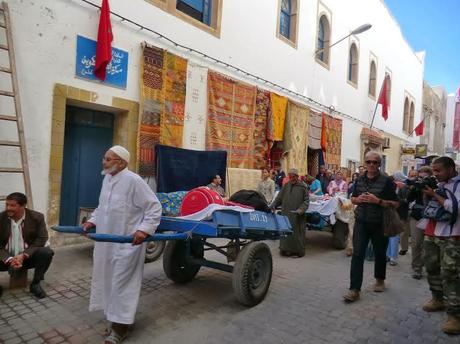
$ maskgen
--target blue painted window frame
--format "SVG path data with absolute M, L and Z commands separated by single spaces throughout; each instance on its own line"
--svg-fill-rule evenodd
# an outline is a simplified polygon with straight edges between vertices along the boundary
M 320 61 L 325 62 L 324 60 L 325 58 L 324 50 L 325 46 L 325 29 L 323 20 L 323 17 L 321 17 L 319 21 L 318 38 L 318 45 L 317 50 L 320 50 L 318 57 Z
M 280 34 L 288 39 L 291 39 L 291 23 L 292 9 L 292 5 L 291 0 L 281 0 L 280 19 L 280 27 L 279 32 Z M 283 6 L 283 5 L 287 5 L 288 6 Z
M 212 0 L 177 0 L 176 7 L 177 9 L 182 4 L 191 8 L 201 14 L 201 19 L 197 18 L 193 16 L 191 17 L 209 26 L 211 26 L 212 22 Z M 189 13 L 182 11 L 183 12 L 187 14 L 189 14 Z

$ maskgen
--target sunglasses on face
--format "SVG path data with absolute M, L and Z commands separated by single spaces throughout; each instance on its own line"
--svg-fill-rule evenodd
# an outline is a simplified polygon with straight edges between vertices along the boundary
M 366 164 L 371 165 L 378 165 L 379 163 L 379 161 L 372 160 L 368 160 L 367 159 Z

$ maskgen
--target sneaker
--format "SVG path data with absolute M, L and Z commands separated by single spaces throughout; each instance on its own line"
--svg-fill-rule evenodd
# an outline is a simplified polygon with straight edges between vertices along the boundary
M 392 266 L 396 266 L 397 264 L 397 262 L 395 260 L 391 259 L 390 258 L 389 265 Z
M 375 283 L 373 288 L 374 292 L 384 292 L 385 290 L 385 285 L 384 280 L 382 280 L 376 279 L 376 283 Z
M 126 339 L 127 335 L 128 334 L 121 335 L 116 332 L 112 329 L 109 334 L 109 335 L 105 337 L 104 342 L 104 344 L 117 344 L 122 342 Z
M 350 303 L 354 302 L 358 300 L 359 300 L 360 296 L 360 292 L 357 290 L 349 290 L 343 297 L 345 301 L 345 302 Z
M 37 284 L 31 284 L 30 287 L 30 291 L 33 295 L 39 299 L 42 299 L 47 297 L 47 295 L 43 289 L 41 287 L 39 283 L 35 283 Z
M 447 334 L 454 335 L 459 335 L 460 333 L 460 318 L 455 316 L 449 315 L 447 320 L 442 326 L 442 331 Z
M 427 312 L 432 312 L 443 311 L 445 308 L 444 302 L 443 301 L 438 299 L 433 298 L 427 302 L 423 305 L 423 310 Z
M 405 250 L 400 250 L 399 253 L 399 255 L 407 255 L 405 254 L 409 251 Z

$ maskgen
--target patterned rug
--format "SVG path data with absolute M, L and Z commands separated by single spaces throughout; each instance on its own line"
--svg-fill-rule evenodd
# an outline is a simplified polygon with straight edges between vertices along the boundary
M 207 150 L 226 150 L 228 153 L 228 166 L 239 168 L 253 168 L 253 153 L 254 149 L 253 138 L 256 92 L 256 87 L 242 83 L 215 72 L 209 71 L 208 76 L 208 105 L 209 107 L 207 129 Z
M 186 95 L 187 61 L 187 60 L 168 52 L 167 51 L 165 57 L 164 91 L 165 101 L 164 113 L 161 118 L 160 141 L 162 144 L 174 147 L 182 147 L 185 103 Z
M 321 149 L 321 139 L 322 119 L 322 115 L 323 114 L 312 111 L 310 111 L 309 121 L 308 138 L 308 144 L 310 148 L 314 150 L 319 149 Z
M 288 104 L 288 108 L 285 125 L 284 144 L 285 164 L 287 171 L 291 168 L 297 168 L 301 176 L 307 173 L 307 169 L 308 161 L 307 157 L 308 143 L 309 108 L 302 106 L 290 101 Z
M 270 109 L 270 92 L 257 88 L 256 105 L 255 119 L 254 136 L 254 150 L 253 154 L 254 160 L 254 169 L 262 169 L 268 167 L 268 153 L 269 147 L 267 139 L 267 122 Z
M 187 82 L 186 89 L 185 112 L 184 126 L 183 131 L 182 148 L 205 151 L 206 147 L 206 143 L 205 139 L 206 135 L 207 109 L 207 77 L 208 69 L 189 62 L 187 66 Z
M 326 160 L 328 168 L 336 171 L 340 169 L 341 163 L 341 155 L 342 133 L 342 120 L 331 116 L 326 114 L 327 132 L 327 141 Z
M 267 134 L 269 140 L 276 141 L 283 141 L 284 132 L 285 124 L 285 118 L 286 116 L 288 99 L 286 97 L 280 96 L 274 93 L 270 93 L 271 105 L 271 109 L 269 119 Z
M 161 115 L 164 111 L 164 93 L 163 89 L 164 79 L 164 69 L 165 51 L 156 47 L 144 46 L 141 61 L 141 88 L 140 111 L 139 138 L 139 174 L 143 176 L 150 176 L 154 175 L 154 146 L 160 142 L 160 123 Z

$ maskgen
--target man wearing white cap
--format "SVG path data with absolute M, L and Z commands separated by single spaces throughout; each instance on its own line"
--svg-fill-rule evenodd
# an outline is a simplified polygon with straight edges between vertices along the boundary
M 97 208 L 94 212 L 90 220 L 82 226 L 87 230 L 97 225 L 97 233 L 101 233 L 134 236 L 132 245 L 100 242 L 95 243 L 93 258 L 93 270 L 89 311 L 103 310 L 107 320 L 113 324 L 104 343 L 119 343 L 126 337 L 129 325 L 133 325 L 140 294 L 146 247 L 143 243 L 146 238 L 154 233 L 160 221 L 162 209 L 161 205 L 156 196 L 142 178 L 127 169 L 130 158 L 129 152 L 121 146 L 114 146 L 106 152 L 102 162 L 104 178 Z

